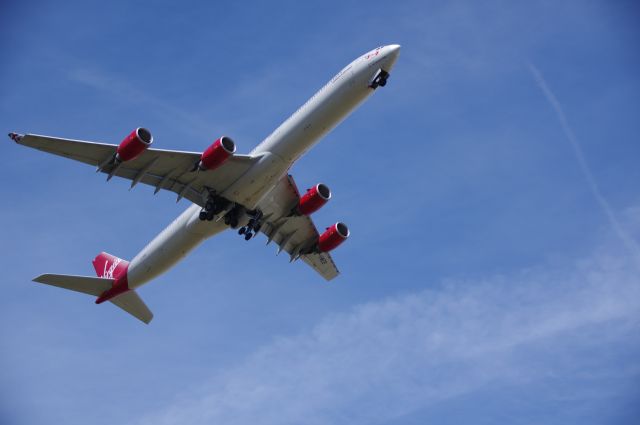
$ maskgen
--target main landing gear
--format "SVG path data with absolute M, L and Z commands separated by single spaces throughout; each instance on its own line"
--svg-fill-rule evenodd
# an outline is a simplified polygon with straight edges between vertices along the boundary
M 379 69 L 374 75 L 371 80 L 369 84 L 369 88 L 375 89 L 380 86 L 383 87 L 387 84 L 387 80 L 390 75 L 389 73 L 381 69 Z
M 238 230 L 238 234 L 244 235 L 245 240 L 249 240 L 256 234 L 260 231 L 262 224 L 261 220 L 263 216 L 263 214 L 260 210 L 256 210 L 250 213 L 251 217 L 247 225 L 242 227 Z
M 239 222 L 239 218 L 241 217 L 245 210 L 241 205 L 236 205 L 224 215 L 224 223 L 234 229 L 238 226 Z
M 233 203 L 225 198 L 217 195 L 211 190 L 204 205 L 199 214 L 199 219 L 203 221 L 212 221 L 216 216 L 223 215 L 225 224 L 234 229 L 238 227 L 240 221 L 246 220 L 245 215 L 249 217 L 248 223 L 240 228 L 237 233 L 244 236 L 245 240 L 250 240 L 253 236 L 259 232 L 262 226 L 263 214 L 259 209 L 248 211 L 242 205 Z
M 210 221 L 218 214 L 224 210 L 228 206 L 230 202 L 224 198 L 217 196 L 209 196 L 206 202 L 204 208 L 200 212 L 199 216 L 200 220 L 205 221 L 205 220 Z

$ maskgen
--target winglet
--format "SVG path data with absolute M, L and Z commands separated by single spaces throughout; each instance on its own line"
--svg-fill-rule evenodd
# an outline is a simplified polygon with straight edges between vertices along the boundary
M 24 135 L 12 132 L 7 135 L 14 141 L 14 142 L 19 143 Z

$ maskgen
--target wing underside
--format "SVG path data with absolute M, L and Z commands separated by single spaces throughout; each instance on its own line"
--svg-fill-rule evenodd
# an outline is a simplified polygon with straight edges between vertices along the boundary
M 199 205 L 204 204 L 208 190 L 220 193 L 239 178 L 256 162 L 257 158 L 243 155 L 234 155 L 217 169 L 204 172 L 194 171 L 194 166 L 200 159 L 200 153 L 149 148 L 138 157 L 119 166 L 106 165 L 116 152 L 117 145 L 51 137 L 30 134 L 14 138 L 17 143 L 49 153 L 79 161 L 94 166 L 110 178 L 116 176 L 131 180 L 131 188 L 140 183 L 154 187 L 155 193 L 161 190 L 168 190 L 176 193 L 178 200 L 184 198 Z
M 285 175 L 268 195 L 258 204 L 264 215 L 264 225 L 261 230 L 267 237 L 267 244 L 273 242 L 278 245 L 278 253 L 285 252 L 290 255 L 290 261 L 302 260 L 327 280 L 335 279 L 339 272 L 330 254 L 322 252 L 304 253 L 314 246 L 318 239 L 319 233 L 311 218 L 304 215 L 290 215 L 291 210 L 297 205 L 300 198 L 299 192 L 291 175 Z

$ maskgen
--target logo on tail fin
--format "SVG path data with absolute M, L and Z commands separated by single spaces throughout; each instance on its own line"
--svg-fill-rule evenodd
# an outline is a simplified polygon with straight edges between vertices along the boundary
M 113 274 L 117 267 L 122 261 L 122 259 L 118 258 L 116 258 L 114 262 L 109 267 L 109 260 L 105 261 L 104 265 L 104 269 L 103 273 L 101 277 L 113 279 L 114 278 Z
M 129 263 L 125 260 L 119 258 L 107 253 L 103 252 L 97 255 L 93 261 L 93 265 L 97 276 L 99 277 L 111 279 L 117 279 L 125 275 L 126 275 Z

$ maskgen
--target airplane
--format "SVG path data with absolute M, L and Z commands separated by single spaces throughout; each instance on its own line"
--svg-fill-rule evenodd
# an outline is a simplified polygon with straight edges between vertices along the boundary
M 327 185 L 319 183 L 301 195 L 289 171 L 293 164 L 325 135 L 333 129 L 377 89 L 385 86 L 399 55 L 401 45 L 393 44 L 376 48 L 359 57 L 345 67 L 247 155 L 236 154 L 236 143 L 228 136 L 220 137 L 201 153 L 150 148 L 154 140 L 150 130 L 140 127 L 135 129 L 117 145 L 30 134 L 9 133 L 9 137 L 18 144 L 92 165 L 99 172 L 107 174 L 107 181 L 116 176 L 131 180 L 131 189 L 140 183 L 152 186 L 156 195 L 161 189 L 177 193 L 177 202 L 184 198 L 193 203 L 133 258 L 130 262 L 104 252 L 97 255 L 93 261 L 97 277 L 43 273 L 33 281 L 95 296 L 96 305 L 109 301 L 148 325 L 154 316 L 135 290 L 169 269 L 205 240 L 229 228 L 234 229 L 248 241 L 261 231 L 267 237 L 267 244 L 273 242 L 278 245 L 278 254 L 283 251 L 289 254 L 290 262 L 301 259 L 328 281 L 340 274 L 329 252 L 351 236 L 346 224 L 338 221 L 320 234 L 310 216 L 331 199 L 331 192 Z

